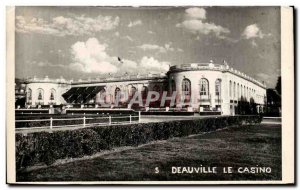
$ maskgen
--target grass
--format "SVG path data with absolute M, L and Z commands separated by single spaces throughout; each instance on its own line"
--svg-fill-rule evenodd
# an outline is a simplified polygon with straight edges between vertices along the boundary
M 164 141 L 160 141 L 132 149 L 117 152 L 113 152 L 93 159 L 77 161 L 28 172 L 17 173 L 17 181 L 119 181 L 127 180 L 126 181 L 168 180 L 172 181 L 189 180 L 281 180 L 281 125 L 262 125 L 252 125 L 230 128 L 202 135 L 197 135 L 181 138 L 175 138 Z M 171 174 L 171 166 L 185 167 L 184 166 L 197 167 L 201 165 L 206 167 L 211 166 L 218 166 L 218 174 Z M 248 174 L 242 174 L 236 172 L 237 167 L 249 167 L 258 166 L 271 167 L 272 173 Z M 223 174 L 220 167 L 234 167 L 234 173 L 230 174 Z M 155 167 L 158 167 L 160 172 L 155 174 Z

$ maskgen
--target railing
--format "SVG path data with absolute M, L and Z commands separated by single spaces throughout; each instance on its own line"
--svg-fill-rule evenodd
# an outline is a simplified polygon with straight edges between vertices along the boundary
M 229 67 L 227 64 L 227 66 L 219 64 L 214 64 L 210 66 L 210 63 L 190 63 L 192 64 L 187 64 L 171 66 L 170 69 L 170 71 L 183 70 L 208 70 L 223 71 L 227 71 L 239 76 L 254 83 L 255 83 L 260 86 L 266 88 L 266 85 L 251 77 L 239 71 Z
M 16 123 L 40 122 L 42 122 L 49 123 L 49 125 L 36 126 L 28 127 L 24 127 L 16 128 L 16 131 L 27 129 L 48 129 L 52 130 L 54 128 L 70 127 L 75 126 L 79 126 L 86 127 L 94 125 L 108 125 L 121 124 L 136 123 L 140 123 L 141 113 L 140 111 L 138 115 L 121 116 L 111 117 L 113 116 L 103 117 L 88 117 L 84 116 L 79 118 L 55 118 L 51 117 L 48 119 L 44 119 L 24 120 L 15 120 Z M 74 124 L 68 125 L 70 124 L 62 125 L 54 125 L 53 122 L 56 121 L 80 121 L 76 124 Z M 108 122 L 94 122 L 91 120 L 108 120 Z M 117 121 L 113 121 L 116 119 L 129 119 L 129 121 Z M 135 121 L 134 118 L 139 118 Z M 88 122 L 89 120 L 93 122 Z
M 74 84 L 88 83 L 95 82 L 106 82 L 120 80 L 133 80 L 146 79 L 150 79 L 165 78 L 167 74 L 163 73 L 151 73 L 149 74 L 144 74 L 132 75 L 114 76 L 110 76 L 103 78 L 99 78 L 87 79 L 83 80 L 81 79 L 74 81 L 76 80 L 67 80 L 62 78 L 58 79 L 51 79 L 47 77 L 43 78 L 30 78 L 26 79 L 26 83 L 42 82 L 44 83 L 48 82 L 53 83 Z

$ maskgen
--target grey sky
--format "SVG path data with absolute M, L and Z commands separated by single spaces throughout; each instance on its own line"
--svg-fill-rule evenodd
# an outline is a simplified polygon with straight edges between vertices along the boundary
M 136 8 L 80 7 L 16 7 L 16 77 L 23 78 L 35 76 L 40 77 L 48 76 L 53 79 L 62 76 L 67 79 L 92 78 L 105 76 L 109 73 L 113 75 L 122 75 L 126 72 L 134 74 L 138 73 L 163 72 L 168 69 L 169 65 L 175 65 L 194 62 L 207 62 L 211 59 L 220 64 L 224 59 L 233 67 L 259 80 L 267 82 L 268 87 L 274 87 L 280 72 L 280 7 L 166 7 Z M 123 63 L 118 62 L 118 56 L 122 59 Z

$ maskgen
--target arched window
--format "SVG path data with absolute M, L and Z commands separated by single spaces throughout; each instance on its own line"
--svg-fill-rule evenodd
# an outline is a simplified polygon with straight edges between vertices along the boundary
M 105 102 L 106 104 L 106 90 L 105 89 L 101 89 L 100 94 L 100 100 L 101 102 Z
M 239 83 L 237 83 L 237 97 L 239 100 L 240 96 L 240 92 L 239 89 L 240 91 L 239 87 Z
M 50 100 L 55 100 L 55 96 L 56 92 L 55 89 L 51 89 L 50 92 Z
M 142 94 L 142 99 L 146 99 L 148 94 L 148 87 L 144 86 L 143 86 L 141 94 Z
M 203 78 L 200 80 L 200 95 L 209 95 L 209 83 L 207 79 Z
M 190 96 L 191 94 L 191 84 L 190 80 L 185 78 L 184 80 L 183 78 L 182 85 L 182 91 L 184 95 Z
M 117 87 L 115 90 L 115 101 L 119 100 L 120 98 L 120 92 L 121 92 L 120 88 Z
M 233 96 L 235 99 L 236 95 L 236 83 L 234 81 L 233 90 Z
M 172 92 L 176 91 L 176 84 L 174 80 L 172 80 L 171 83 L 171 91 L 174 91 Z
M 220 96 L 221 92 L 221 79 L 217 79 L 215 82 L 215 94 L 216 96 Z
M 32 90 L 29 88 L 27 92 L 27 98 L 29 101 L 32 100 Z
M 243 85 L 241 83 L 240 90 L 240 96 L 243 97 Z
M 229 96 L 231 99 L 232 95 L 232 81 L 230 79 L 229 86 Z
M 137 91 L 136 87 L 132 86 L 130 92 L 130 97 L 133 97 Z
M 41 89 L 38 89 L 38 100 L 43 100 L 44 98 L 44 93 L 43 89 L 39 88 Z

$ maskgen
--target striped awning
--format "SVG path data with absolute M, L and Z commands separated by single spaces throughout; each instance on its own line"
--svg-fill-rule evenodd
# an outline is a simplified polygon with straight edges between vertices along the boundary
M 69 103 L 86 103 L 88 102 L 96 96 L 96 94 L 100 92 L 106 86 L 90 86 L 86 87 L 73 87 L 66 92 L 62 95 L 66 102 Z

